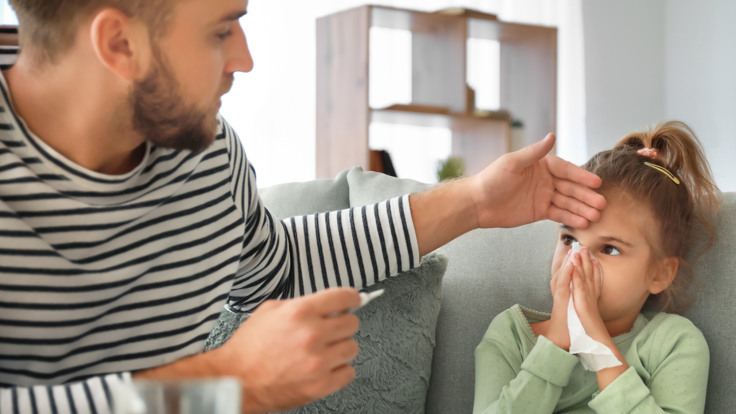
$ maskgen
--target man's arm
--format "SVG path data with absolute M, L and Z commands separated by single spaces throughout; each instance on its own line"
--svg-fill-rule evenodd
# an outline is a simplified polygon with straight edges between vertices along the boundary
M 44 386 L 40 385 L 29 387 L 14 387 L 0 388 L 0 413 L 60 413 L 83 412 L 95 412 L 101 414 L 111 413 L 111 406 L 115 391 L 121 384 L 130 381 L 130 373 L 120 373 L 88 378 L 82 381 L 64 384 Z
M 417 266 L 421 259 L 416 241 L 408 194 L 372 205 L 287 218 L 282 221 L 272 215 L 258 195 L 255 171 L 247 159 L 239 139 L 227 123 L 223 123 L 223 137 L 228 153 L 232 177 L 230 185 L 234 200 L 244 219 L 243 252 L 228 303 L 231 309 L 241 312 L 250 312 L 266 299 L 273 298 L 283 299 L 306 295 L 331 287 L 349 286 L 361 289 L 386 278 Z
M 134 374 L 134 378 L 149 379 L 165 379 L 234 377 L 240 380 L 243 392 L 243 413 L 253 413 L 279 411 L 300 406 L 338 390 L 352 381 L 355 375 L 354 369 L 348 364 L 358 355 L 358 344 L 351 337 L 358 329 L 359 321 L 355 315 L 346 310 L 360 306 L 360 299 L 356 290 L 347 288 L 336 288 L 322 291 L 312 295 L 286 301 L 266 301 L 254 312 L 222 347 L 177 361 L 168 365 Z
M 576 228 L 586 228 L 591 221 L 597 221 L 600 217 L 600 212 L 605 206 L 605 199 L 593 190 L 602 184 L 599 177 L 555 156 L 547 154 L 554 147 L 555 138 L 553 134 L 548 134 L 544 140 L 516 152 L 505 154 L 479 174 L 442 185 L 426 192 L 412 195 L 410 201 L 420 254 L 423 255 L 475 228 L 514 227 L 546 219 L 561 222 Z

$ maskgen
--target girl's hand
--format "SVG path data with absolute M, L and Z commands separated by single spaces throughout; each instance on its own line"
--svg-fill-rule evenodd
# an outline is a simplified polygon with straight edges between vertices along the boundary
M 579 254 L 573 254 L 571 258 L 574 268 L 572 272 L 572 278 L 574 305 L 579 318 L 588 336 L 601 342 L 611 338 L 606 328 L 598 307 L 598 302 L 601 292 L 601 269 L 597 261 L 591 258 L 588 248 L 583 248 Z
M 618 366 L 599 370 L 596 374 L 599 390 L 603 390 L 628 369 L 629 367 L 623 355 L 614 342 L 606 327 L 598 307 L 598 302 L 601 292 L 601 269 L 596 260 L 590 258 L 590 254 L 587 248 L 583 248 L 579 254 L 574 254 L 571 260 L 574 266 L 572 277 L 574 306 L 587 335 L 608 347 L 622 364 Z
M 570 252 L 561 266 L 551 279 L 550 284 L 554 302 L 548 329 L 545 336 L 556 345 L 565 351 L 569 351 L 570 345 L 570 340 L 567 322 L 567 309 L 571 294 L 570 285 L 574 266 L 570 259 Z

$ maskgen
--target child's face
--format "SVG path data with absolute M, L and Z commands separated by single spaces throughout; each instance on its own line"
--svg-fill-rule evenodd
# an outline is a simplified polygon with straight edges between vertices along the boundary
M 601 293 L 598 302 L 598 308 L 609 332 L 623 333 L 628 331 L 650 293 L 658 293 L 653 285 L 654 269 L 650 241 L 658 230 L 649 207 L 626 196 L 616 194 L 612 197 L 607 195 L 608 204 L 602 212 L 601 219 L 585 229 L 575 229 L 562 225 L 560 231 L 551 270 L 553 275 L 561 267 L 573 241 L 577 240 L 582 246 L 588 248 L 600 264 L 603 275 Z

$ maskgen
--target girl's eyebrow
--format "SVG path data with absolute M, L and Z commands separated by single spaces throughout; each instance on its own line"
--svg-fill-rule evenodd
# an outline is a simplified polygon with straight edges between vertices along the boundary
M 635 247 L 630 243 L 626 242 L 618 238 L 609 236 L 604 236 L 599 239 L 603 242 L 615 242 L 626 246 L 631 248 Z
M 619 238 L 611 236 L 602 236 L 598 238 L 601 243 L 605 243 L 614 242 L 631 248 L 635 247 L 630 243 L 625 241 Z M 561 224 L 560 227 L 561 230 L 574 233 L 575 229 L 565 224 Z

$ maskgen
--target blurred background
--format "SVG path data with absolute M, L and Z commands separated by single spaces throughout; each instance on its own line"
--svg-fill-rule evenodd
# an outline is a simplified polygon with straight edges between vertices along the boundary
M 736 30 L 731 20 L 736 13 L 736 2 L 725 0 L 585 0 L 376 0 L 370 4 L 431 11 L 452 7 L 463 7 L 497 15 L 501 21 L 557 27 L 557 82 L 556 127 L 559 155 L 579 164 L 598 151 L 609 148 L 627 133 L 673 119 L 685 121 L 693 127 L 703 143 L 719 186 L 726 191 L 736 190 L 736 110 L 736 54 L 732 53 Z M 238 74 L 234 87 L 223 100 L 222 113 L 240 135 L 250 159 L 257 169 L 260 186 L 313 179 L 316 175 L 316 18 L 367 3 L 356 0 L 250 0 L 248 15 L 241 20 L 255 61 L 255 69 L 250 74 Z M 407 143 L 431 137 L 420 155 L 414 150 L 415 165 L 404 165 L 394 156 L 398 175 L 429 181 L 436 180 L 434 165 L 450 153 L 447 128 L 434 129 L 395 130 L 378 134 L 389 144 L 371 141 L 371 146 L 388 146 L 393 140 L 391 134 L 402 136 Z M 390 71 L 373 70 L 371 76 L 389 77 L 381 82 L 394 93 L 398 87 L 390 81 L 409 69 L 396 66 Z M 15 24 L 15 18 L 5 0 L 1 0 L 0 15 L 3 24 Z M 403 53 L 400 42 L 391 42 L 381 49 L 399 61 Z M 494 63 L 481 61 L 467 67 L 469 80 L 488 67 Z M 477 96 L 475 102 L 493 102 L 492 92 L 485 98 Z M 393 154 L 408 150 L 392 149 Z

